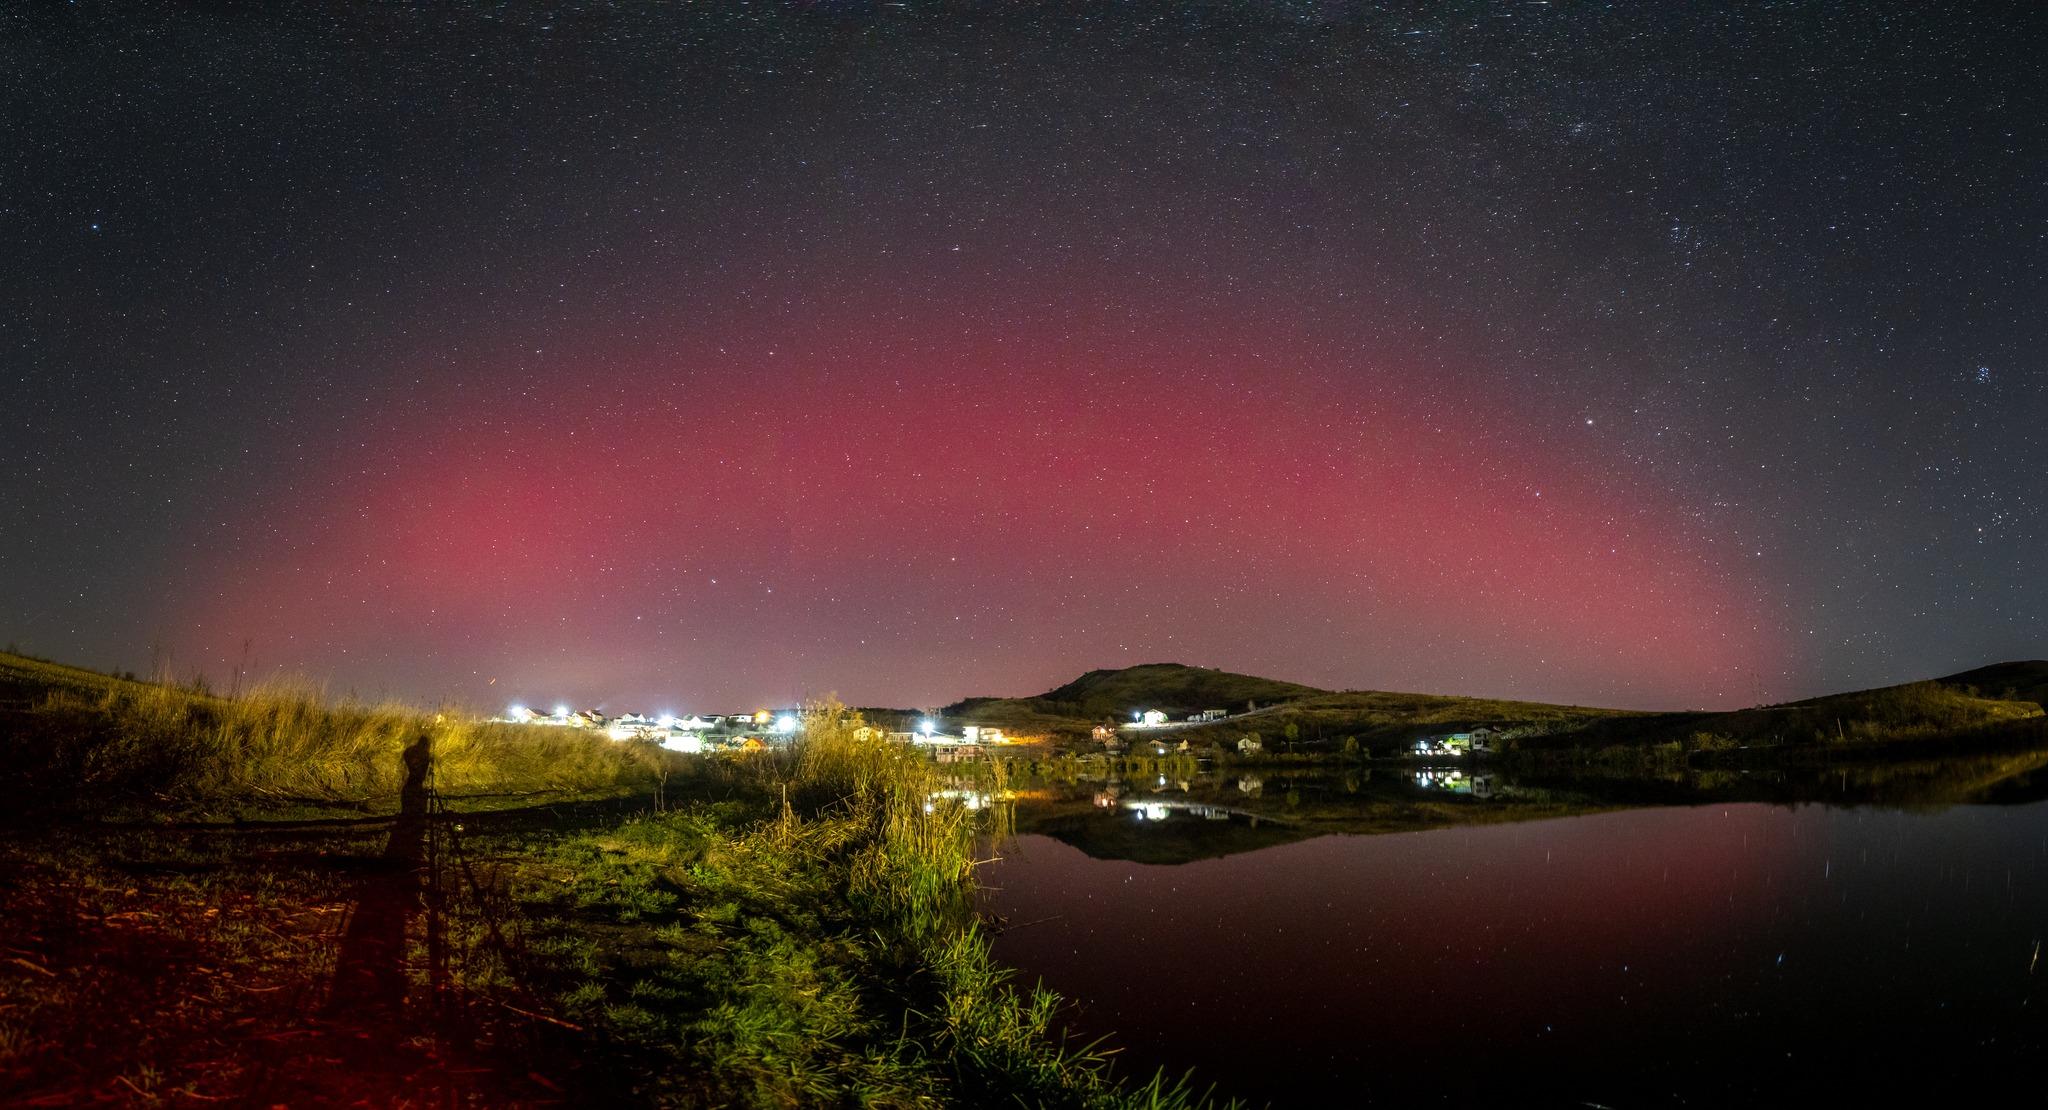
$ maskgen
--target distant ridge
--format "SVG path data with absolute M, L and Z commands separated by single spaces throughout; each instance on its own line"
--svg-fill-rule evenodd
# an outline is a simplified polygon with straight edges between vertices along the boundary
M 1152 663 L 1123 668 L 1092 670 L 1041 695 L 1020 698 L 970 697 L 946 706 L 943 715 L 1024 730 L 1069 734 L 1084 733 L 1093 723 L 1128 720 L 1134 709 L 1157 709 L 1176 719 L 1212 708 L 1238 713 L 1255 703 L 1262 707 L 1321 696 L 1328 692 L 1307 685 L 1175 663 Z
M 1115 669 L 1095 669 L 1033 700 L 1080 707 L 1084 716 L 1124 716 L 1131 708 L 1154 708 L 1176 716 L 1217 708 L 1240 711 L 1252 702 L 1267 705 L 1321 695 L 1330 691 L 1295 683 L 1175 663 L 1153 663 Z
M 1980 667 L 1936 680 L 1946 686 L 1975 687 L 1983 697 L 2030 701 L 2048 710 L 2048 660 L 2037 659 L 2005 662 Z
M 1527 747 L 1737 747 L 1912 740 L 2018 725 L 2033 729 L 2048 708 L 2048 660 L 2024 660 L 1992 664 L 1940 678 L 1726 712 L 1643 712 L 1441 695 L 1354 690 L 1335 692 L 1295 683 L 1172 663 L 1094 670 L 1034 698 L 967 698 L 943 709 L 947 717 L 1029 733 L 1080 739 L 1097 723 L 1128 724 L 1135 710 L 1160 709 L 1173 721 L 1211 709 L 1226 709 L 1231 719 L 1175 733 L 1195 744 L 1233 742 L 1240 734 L 1259 733 L 1270 743 L 1276 734 L 1310 747 L 1348 741 L 1386 753 L 1424 735 L 1486 726 L 1507 730 Z
M 1396 743 L 1419 729 L 1453 730 L 1487 724 L 1542 722 L 1544 727 L 1569 727 L 1592 719 L 1621 715 L 1623 711 L 1440 695 L 1362 691 L 1332 691 L 1297 683 L 1175 663 L 1151 663 L 1122 668 L 1092 670 L 1039 696 L 1017 698 L 971 697 L 943 708 L 945 717 L 1056 736 L 1085 736 L 1095 723 L 1128 723 L 1136 710 L 1160 710 L 1174 722 L 1206 710 L 1221 709 L 1232 715 L 1230 720 L 1179 734 L 1199 742 L 1207 730 L 1218 733 L 1209 739 L 1233 740 L 1246 729 L 1283 733 L 1291 721 L 1298 735 L 1317 742 L 1352 735 L 1367 743 Z M 1255 706 L 1258 713 L 1247 722 L 1243 716 Z

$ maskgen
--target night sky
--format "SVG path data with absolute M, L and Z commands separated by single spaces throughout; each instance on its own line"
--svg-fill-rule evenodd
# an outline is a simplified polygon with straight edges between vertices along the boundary
M 820 4 L 679 11 L 563 5 L 481 15 L 367 4 L 364 11 L 25 5 L 0 21 L 0 638 L 42 655 L 110 668 L 309 673 L 358 695 L 715 712 L 834 692 L 855 703 L 912 706 L 1042 690 L 1090 668 L 1174 660 L 1342 688 L 1413 689 L 1645 707 L 1732 707 L 2048 654 L 2048 17 L 2019 5 L 1699 4 L 1472 4 L 1406 16 L 1342 3 L 1115 7 Z

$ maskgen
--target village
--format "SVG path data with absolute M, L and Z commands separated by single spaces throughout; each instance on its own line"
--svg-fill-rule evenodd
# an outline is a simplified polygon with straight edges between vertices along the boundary
M 631 712 L 615 715 L 560 706 L 545 714 L 516 704 L 495 722 L 601 731 L 614 740 L 651 742 L 673 751 L 690 754 L 726 751 L 757 751 L 791 742 L 804 727 L 801 709 L 758 709 L 749 713 L 678 716 L 666 714 L 652 716 Z M 1233 714 L 1223 709 L 1207 709 L 1174 721 L 1161 709 L 1137 709 L 1128 723 L 1095 725 L 1090 735 L 1106 755 L 1120 755 L 1127 751 L 1158 756 L 1194 751 L 1188 740 L 1171 741 L 1167 735 L 1178 730 L 1226 724 L 1244 718 L 1269 714 L 1281 707 L 1271 706 Z M 961 724 L 952 728 L 935 716 L 925 716 L 913 731 L 868 727 L 875 739 L 911 744 L 929 752 L 940 763 L 986 757 L 990 749 L 1038 743 L 1043 738 L 1011 735 L 996 726 Z M 1472 729 L 1426 735 L 1409 742 L 1403 754 L 1418 760 L 1457 760 L 1494 751 L 1503 731 L 1483 725 Z M 1254 730 L 1223 746 L 1243 758 L 1264 755 L 1264 740 Z
M 602 732 L 614 740 L 653 742 L 669 750 L 687 754 L 727 751 L 757 751 L 790 743 L 803 729 L 803 711 L 762 709 L 749 713 L 678 716 L 667 714 L 653 716 L 630 712 L 611 717 L 597 710 L 574 710 L 560 705 L 547 715 L 515 704 L 496 723 L 576 728 Z M 997 727 L 965 725 L 956 733 L 942 731 L 937 720 L 926 718 L 911 732 L 868 727 L 863 730 L 875 739 L 913 744 L 930 752 L 940 763 L 982 756 L 988 747 L 1018 743 Z

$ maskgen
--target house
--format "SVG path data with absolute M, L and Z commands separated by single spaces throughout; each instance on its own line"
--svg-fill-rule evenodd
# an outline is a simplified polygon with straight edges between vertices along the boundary
M 1414 742 L 1412 750 L 1417 756 L 1445 756 L 1454 757 L 1461 756 L 1472 750 L 1472 732 L 1458 732 L 1447 734 L 1425 737 Z
M 1004 734 L 1000 728 L 987 726 L 964 726 L 963 731 L 964 738 L 968 744 L 1000 744 L 1005 742 Z
M 1237 743 L 1237 749 L 1240 754 L 1259 754 L 1263 749 L 1262 741 L 1257 736 L 1246 736 L 1239 739 Z
M 1167 715 L 1164 711 L 1156 710 L 1146 710 L 1133 715 L 1143 727 L 1158 727 L 1164 725 L 1167 720 Z
M 1228 711 L 1224 709 L 1208 709 L 1203 711 L 1193 719 L 1203 722 L 1210 722 L 1224 720 L 1228 715 Z
M 1097 725 L 1092 729 L 1091 736 L 1096 742 L 1113 742 L 1116 737 L 1116 730 L 1108 725 Z

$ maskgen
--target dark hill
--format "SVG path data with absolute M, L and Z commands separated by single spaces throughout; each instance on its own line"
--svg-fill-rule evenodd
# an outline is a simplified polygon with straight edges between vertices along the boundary
M 2048 709 L 2048 660 L 2026 660 L 1996 663 L 1935 680 L 1946 686 L 1974 687 L 1980 695 L 1990 698 L 2029 701 Z
M 1019 698 L 971 697 L 943 708 L 944 715 L 974 722 L 1047 732 L 1071 732 L 1105 720 L 1128 721 L 1133 710 L 1158 709 L 1176 719 L 1213 708 L 1241 714 L 1252 702 L 1262 707 L 1324 695 L 1326 691 L 1300 684 L 1172 663 L 1093 670 L 1040 696 Z
M 1319 695 L 1327 691 L 1295 683 L 1172 663 L 1159 663 L 1109 670 L 1094 670 L 1039 697 L 1038 701 L 1079 706 L 1083 716 L 1125 717 L 1133 709 L 1161 709 L 1174 717 L 1216 708 L 1241 712 L 1251 703 L 1267 705 Z
M 1119 669 L 1091 671 L 1045 694 L 1024 698 L 970 698 L 946 707 L 943 714 L 973 724 L 997 725 L 1017 732 L 1074 738 L 1087 735 L 1094 723 L 1128 723 L 1134 710 L 1158 709 L 1176 722 L 1207 709 L 1224 709 L 1233 715 L 1228 721 L 1206 726 L 1188 726 L 1174 735 L 1193 744 L 1228 743 L 1253 730 L 1272 740 L 1294 731 L 1289 742 L 1336 745 L 1347 737 L 1368 748 L 1391 749 L 1422 733 L 1470 728 L 1480 724 L 1527 727 L 1540 731 L 1569 730 L 1593 719 L 1621 715 L 1621 711 L 1453 696 L 1362 691 L 1333 692 L 1300 684 L 1177 664 L 1148 664 Z M 1254 703 L 1259 711 L 1251 718 L 1243 716 Z
M 2044 698 L 2048 698 L 2048 662 L 2025 661 L 1995 664 L 1943 678 L 1820 696 L 1787 703 L 1724 712 L 1659 714 L 1626 721 L 1598 721 L 1576 734 L 1552 734 L 1540 746 L 1669 745 L 1703 749 L 1915 742 L 1958 738 L 2035 737 L 2043 731 Z

